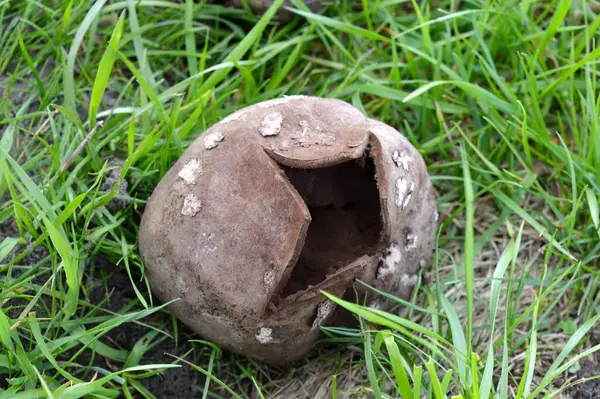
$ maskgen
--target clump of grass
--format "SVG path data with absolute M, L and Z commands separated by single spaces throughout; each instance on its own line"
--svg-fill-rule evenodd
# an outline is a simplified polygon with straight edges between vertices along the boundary
M 263 18 L 203 1 L 93 1 L 53 0 L 51 6 L 32 1 L 0 2 L 0 283 L 0 398 L 160 397 L 162 390 L 148 381 L 186 370 L 200 379 L 178 386 L 205 397 L 378 397 L 551 398 L 566 388 L 584 359 L 594 355 L 599 343 L 592 334 L 599 316 L 600 196 L 600 98 L 598 88 L 598 3 L 560 0 L 545 2 L 381 1 L 339 1 L 323 14 L 313 14 L 298 1 L 298 17 L 288 25 L 269 24 L 279 1 Z M 424 273 L 411 303 L 399 303 L 400 312 L 385 312 L 331 298 L 360 317 L 361 329 L 326 328 L 327 341 L 339 344 L 288 374 L 220 351 L 215 345 L 189 337 L 163 306 L 153 301 L 137 248 L 137 229 L 145 201 L 155 185 L 192 140 L 211 125 L 237 109 L 263 100 L 289 94 L 307 94 L 344 99 L 373 117 L 400 128 L 425 157 L 437 191 L 442 220 L 431 270 Z M 168 341 L 183 351 L 158 358 L 152 354 Z M 104 184 L 118 159 L 118 179 L 111 189 Z M 142 337 L 118 342 L 124 326 Z M 118 191 L 122 181 L 127 181 L 127 194 Z

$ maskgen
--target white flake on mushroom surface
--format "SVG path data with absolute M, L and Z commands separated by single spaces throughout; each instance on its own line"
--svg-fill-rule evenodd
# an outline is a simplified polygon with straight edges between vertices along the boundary
M 208 233 L 203 233 L 202 236 L 204 239 L 204 243 L 203 247 L 201 251 L 204 254 L 210 254 L 215 252 L 219 249 L 218 248 L 215 242 L 211 241 L 216 237 L 215 233 L 206 234 Z
M 187 184 L 196 184 L 198 177 L 202 174 L 203 170 L 203 165 L 201 160 L 193 159 L 187 163 L 180 171 L 177 175 Z
M 283 121 L 283 115 L 279 112 L 274 112 L 266 115 L 261 122 L 259 129 L 260 134 L 264 137 L 273 136 L 278 135 L 281 129 Z
M 402 274 L 400 281 L 404 286 L 412 286 L 416 285 L 418 278 L 419 277 L 415 274 L 411 275 L 404 273 L 406 274 Z
M 213 246 L 205 245 L 202 250 L 203 255 L 204 254 L 208 254 L 216 252 L 218 249 L 218 247 L 217 246 Z
M 256 339 L 262 344 L 267 344 L 274 343 L 278 342 L 272 336 L 273 330 L 270 328 L 261 327 L 259 332 L 260 333 L 255 335 Z
M 280 145 L 279 149 L 284 151 L 290 149 L 288 148 L 297 147 L 308 148 L 314 146 L 331 146 L 335 140 L 336 136 L 325 131 L 316 119 L 313 118 L 309 120 L 305 119 L 300 120 L 298 123 L 301 129 L 301 132 L 294 132 L 291 136 L 289 140 L 287 140 Z
M 382 306 L 379 300 L 375 300 L 368 306 L 372 309 L 377 310 L 382 310 Z
M 216 236 L 216 234 L 214 233 L 210 233 L 207 237 L 207 233 L 203 233 L 202 236 L 207 238 L 205 239 L 208 241 L 209 241 L 215 238 Z
M 184 203 L 181 211 L 182 215 L 186 216 L 191 217 L 195 216 L 200 210 L 202 206 L 202 202 L 193 194 L 188 194 L 184 199 Z
M 436 223 L 439 219 L 439 213 L 436 209 L 434 212 L 434 220 Z
M 263 278 L 263 282 L 268 286 L 272 285 L 275 280 L 276 274 L 274 269 L 273 268 L 269 268 L 265 273 Z
M 217 147 L 218 143 L 224 140 L 224 136 L 222 132 L 218 131 L 215 132 L 208 135 L 204 138 L 204 144 L 205 148 L 209 150 L 214 148 Z
M 397 167 L 401 167 L 405 170 L 408 171 L 409 167 L 409 164 L 413 161 L 409 154 L 403 151 L 394 151 L 392 155 L 393 160 L 395 163 Z
M 177 275 L 175 280 L 175 284 L 177 291 L 181 294 L 185 294 L 183 293 L 187 292 L 188 288 L 186 281 L 181 275 Z
M 397 265 L 401 262 L 402 256 L 400 249 L 397 245 L 393 244 L 384 252 L 384 256 L 381 257 L 379 267 L 377 271 L 377 279 L 382 279 L 386 277 L 395 273 Z
M 410 201 L 412 194 L 414 191 L 415 186 L 414 182 L 409 182 L 407 178 L 401 177 L 396 180 L 395 195 L 395 202 L 396 206 L 403 209 L 407 206 Z
M 405 250 L 407 250 L 408 251 L 416 248 L 418 243 L 418 236 L 412 233 L 409 233 L 406 238 Z
M 335 306 L 333 302 L 329 300 L 320 303 L 317 308 L 317 314 L 315 319 L 313 322 L 311 329 L 319 328 L 326 318 L 330 316 L 333 311 Z

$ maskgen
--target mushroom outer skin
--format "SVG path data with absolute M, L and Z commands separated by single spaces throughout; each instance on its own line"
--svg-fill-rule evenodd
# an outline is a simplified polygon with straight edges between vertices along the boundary
M 365 117 L 359 110 L 340 100 L 301 96 L 290 96 L 259 103 L 237 111 L 212 127 L 195 140 L 159 183 L 146 205 L 139 232 L 140 251 L 153 292 L 163 302 L 179 299 L 169 306 L 179 319 L 203 337 L 231 351 L 274 364 L 285 364 L 304 358 L 314 345 L 322 325 L 340 324 L 345 312 L 321 294 L 322 289 L 334 295 L 388 310 L 394 303 L 377 298 L 362 285 L 353 283 L 356 279 L 401 298 L 408 300 L 416 283 L 419 270 L 428 264 L 433 248 L 438 216 L 435 205 L 434 191 L 423 158 L 404 136 L 388 125 Z
M 264 13 L 272 4 L 274 0 L 247 0 L 249 5 L 251 6 L 254 11 L 260 14 Z M 277 20 L 284 22 L 290 21 L 295 14 L 284 7 L 288 6 L 292 6 L 291 2 L 286 1 L 282 7 L 280 7 L 276 14 Z M 309 7 L 313 12 L 315 12 L 323 8 L 325 2 L 331 3 L 336 0 L 304 0 L 305 5 Z M 242 7 L 242 0 L 233 0 L 233 5 L 236 7 Z

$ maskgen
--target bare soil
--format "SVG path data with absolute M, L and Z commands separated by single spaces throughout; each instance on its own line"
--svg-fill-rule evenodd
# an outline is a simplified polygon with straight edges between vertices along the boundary
M 582 362 L 580 370 L 576 373 L 569 376 L 575 378 L 571 381 L 576 384 L 565 392 L 570 399 L 595 399 L 600 398 L 600 364 L 596 361 L 587 360 Z
M 90 302 L 95 305 L 109 298 L 102 307 L 107 310 L 118 312 L 129 303 L 135 300 L 136 296 L 128 276 L 125 271 L 102 258 L 98 258 L 94 265 L 94 269 L 86 284 L 90 289 L 88 293 Z M 171 363 L 175 360 L 171 355 L 177 356 L 200 365 L 207 362 L 198 357 L 206 357 L 194 350 L 194 345 L 189 340 L 199 338 L 178 322 L 176 335 L 173 331 L 172 323 L 168 323 L 170 317 L 165 313 L 155 315 L 150 320 L 144 319 L 140 321 L 156 326 L 167 324 L 163 331 L 174 337 L 177 336 L 177 340 L 167 337 L 146 352 L 142 358 L 140 364 L 166 364 Z M 158 398 L 191 398 L 200 395 L 204 385 L 204 376 L 184 363 L 180 368 L 170 368 L 157 375 L 142 379 L 141 383 L 154 395 Z M 136 323 L 128 323 L 111 330 L 101 339 L 112 347 L 129 351 L 151 330 Z M 105 368 L 118 370 L 123 367 L 119 364 L 113 365 L 110 360 L 100 358 L 95 361 Z M 160 303 L 154 298 L 155 303 Z

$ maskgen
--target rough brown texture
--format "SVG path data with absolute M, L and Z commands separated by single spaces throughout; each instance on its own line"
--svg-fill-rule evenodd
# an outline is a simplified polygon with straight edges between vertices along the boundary
M 321 289 L 351 299 L 365 294 L 360 287 L 352 288 L 353 280 L 359 279 L 402 298 L 409 296 L 416 281 L 419 269 L 427 264 L 432 251 L 437 219 L 433 190 L 422 158 L 413 146 L 396 130 L 380 122 L 365 117 L 354 107 L 340 100 L 295 96 L 263 102 L 236 112 L 211 128 L 195 141 L 157 186 L 146 207 L 140 230 L 140 249 L 154 293 L 164 301 L 181 298 L 170 307 L 181 320 L 204 337 L 230 350 L 272 363 L 286 363 L 305 357 L 318 337 L 320 326 L 337 318 L 335 305 L 320 294 Z M 371 305 L 386 308 L 388 304 L 377 299 Z
M 247 0 L 247 2 L 252 8 L 256 12 L 261 14 L 265 12 L 272 4 L 274 0 Z M 281 21 L 289 21 L 295 14 L 286 8 L 292 6 L 291 2 L 286 1 L 283 5 L 277 12 L 277 19 Z M 337 0 L 304 0 L 305 5 L 306 5 L 314 12 L 318 11 L 323 7 L 325 3 L 333 3 Z M 233 0 L 232 2 L 234 6 L 238 7 L 242 7 L 242 0 Z

